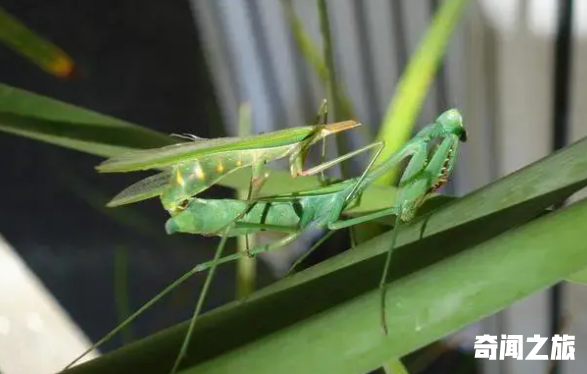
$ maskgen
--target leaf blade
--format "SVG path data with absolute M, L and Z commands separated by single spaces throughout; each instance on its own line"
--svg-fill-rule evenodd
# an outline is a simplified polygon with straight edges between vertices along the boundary
M 63 51 L 31 30 L 18 20 L 0 8 L 0 40 L 5 44 L 34 63 L 47 72 L 58 77 L 63 78 L 70 76 L 74 69 L 74 63 L 70 57 Z
M 376 164 L 386 159 L 400 148 L 411 136 L 415 121 L 419 113 L 427 93 L 452 33 L 465 7 L 467 0 L 449 0 L 444 2 L 436 14 L 421 43 L 414 54 L 410 59 L 409 63 L 401 77 L 391 102 L 384 116 L 383 122 L 376 139 L 386 141 L 386 146 L 381 153 Z M 393 183 L 399 170 L 395 168 L 379 179 L 378 183 L 385 185 Z

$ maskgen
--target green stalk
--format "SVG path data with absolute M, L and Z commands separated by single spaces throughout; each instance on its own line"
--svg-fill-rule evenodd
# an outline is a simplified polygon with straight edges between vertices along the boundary
M 329 79 L 328 70 L 325 61 L 321 55 L 318 47 L 313 43 L 312 39 L 304 29 L 302 23 L 294 10 L 292 2 L 288 0 L 282 0 L 282 4 L 284 8 L 285 15 L 297 46 L 308 65 L 313 69 L 321 83 L 326 86 Z M 342 88 L 342 84 L 338 84 L 338 89 L 339 109 L 341 114 L 344 119 L 355 118 L 350 101 Z M 368 126 L 363 126 L 358 129 L 367 139 L 373 139 L 369 131 Z
M 256 259 L 245 256 L 237 261 L 236 268 L 236 296 L 237 300 L 247 297 L 255 290 L 256 276 Z M 239 136 L 246 136 L 252 134 L 252 127 L 251 108 L 249 104 L 242 104 L 239 109 L 239 128 L 238 130 Z M 238 251 L 246 252 L 247 246 L 247 239 L 244 235 L 237 238 L 237 245 Z M 237 199 L 246 200 L 248 196 L 248 189 L 239 189 L 237 192 Z M 248 235 L 248 244 L 250 248 L 255 247 L 255 235 Z
M 334 115 L 332 121 L 342 121 L 341 105 L 334 58 L 334 52 L 330 28 L 330 22 L 329 18 L 328 7 L 325 0 L 317 0 L 317 4 L 323 43 L 323 55 L 326 62 L 326 67 L 327 79 L 326 83 L 327 93 L 329 100 L 329 106 L 331 111 Z M 349 150 L 344 139 L 344 135 L 336 136 L 337 149 L 340 154 L 347 153 Z M 341 176 L 344 178 L 348 175 L 348 166 L 344 163 L 340 163 Z
M 377 139 L 386 141 L 386 145 L 378 160 L 377 164 L 398 150 L 411 136 L 413 128 L 442 58 L 453 31 L 457 25 L 466 4 L 468 0 L 447 0 L 442 3 L 417 50 L 410 59 L 409 63 L 398 84 L 396 93 L 384 117 Z M 396 168 L 380 178 L 378 182 L 385 185 L 393 184 L 397 177 L 398 169 Z

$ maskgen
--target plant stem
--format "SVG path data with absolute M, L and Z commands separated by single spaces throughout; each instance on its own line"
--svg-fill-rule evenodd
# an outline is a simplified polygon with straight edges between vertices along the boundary
M 256 259 L 244 256 L 237 261 L 236 268 L 236 298 L 241 299 L 251 294 L 255 290 L 256 272 Z M 252 134 L 251 108 L 249 104 L 242 104 L 239 109 L 239 125 L 238 132 L 241 137 Z M 247 247 L 247 239 L 249 247 L 255 247 L 255 235 L 239 236 L 237 239 L 237 247 L 238 251 L 246 251 Z M 247 199 L 249 192 L 245 189 L 237 190 L 237 198 L 243 200 Z
M 334 60 L 334 53 L 330 29 L 330 24 L 327 3 L 326 5 L 326 0 L 319 0 L 317 1 L 321 32 L 323 41 L 323 53 L 326 64 L 327 80 L 326 84 L 327 88 L 327 95 L 329 99 L 329 105 L 334 118 L 331 119 L 335 122 L 342 120 L 341 109 L 341 104 L 338 92 L 338 88 L 336 76 L 336 72 Z M 343 136 L 337 136 L 336 139 L 337 149 L 339 153 L 344 153 L 348 152 Z M 341 175 L 344 179 L 348 174 L 348 169 L 344 163 L 340 164 Z

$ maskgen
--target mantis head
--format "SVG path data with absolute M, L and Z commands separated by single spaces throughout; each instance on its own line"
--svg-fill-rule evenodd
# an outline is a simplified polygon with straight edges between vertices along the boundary
M 467 133 L 464 127 L 462 116 L 458 109 L 453 108 L 444 112 L 439 116 L 437 118 L 435 122 L 441 126 L 444 133 L 449 134 L 456 135 L 460 141 L 465 142 L 467 141 Z
M 167 235 L 180 232 L 195 233 L 200 234 L 212 230 L 207 225 L 214 225 L 214 219 L 206 218 L 204 217 L 212 217 L 216 206 L 213 204 L 207 204 L 206 200 L 195 198 L 189 200 L 189 203 L 184 208 L 173 213 L 171 217 L 166 221 L 165 228 Z

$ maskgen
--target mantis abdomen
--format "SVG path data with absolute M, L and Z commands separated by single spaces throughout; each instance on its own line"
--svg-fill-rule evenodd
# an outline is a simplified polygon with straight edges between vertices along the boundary
M 194 198 L 190 203 L 187 209 L 166 222 L 166 230 L 168 234 L 179 232 L 206 235 L 215 235 L 241 214 L 247 207 L 247 201 L 231 199 L 219 199 L 207 200 Z M 286 232 L 299 229 L 301 209 L 297 207 L 295 202 L 258 202 L 241 218 L 236 221 L 234 226 L 227 234 L 231 237 L 262 231 L 264 227 L 279 228 Z
M 173 167 L 170 177 L 168 188 L 165 189 L 161 196 L 161 200 L 164 208 L 170 211 L 174 211 L 180 203 L 200 193 L 216 183 L 225 176 L 241 168 L 250 166 L 260 161 L 265 161 L 282 158 L 291 152 L 296 145 L 289 145 L 267 148 L 257 151 L 232 151 L 215 154 L 206 155 L 190 161 L 181 163 Z

